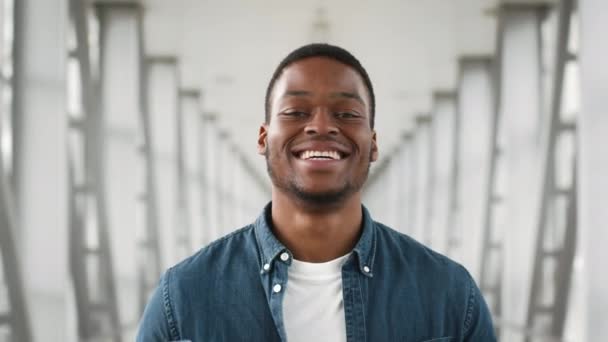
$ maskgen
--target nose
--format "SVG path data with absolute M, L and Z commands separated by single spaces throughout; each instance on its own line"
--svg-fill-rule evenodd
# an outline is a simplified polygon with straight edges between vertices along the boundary
M 325 109 L 320 109 L 313 112 L 310 120 L 307 124 L 305 128 L 306 134 L 313 135 L 317 134 L 322 135 L 334 135 L 338 134 L 339 130 L 333 117 L 330 111 Z

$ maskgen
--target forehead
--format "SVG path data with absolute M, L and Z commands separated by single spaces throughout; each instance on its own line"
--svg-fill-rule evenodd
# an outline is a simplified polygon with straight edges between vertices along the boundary
M 279 98 L 288 91 L 305 91 L 313 93 L 335 92 L 336 91 L 353 93 L 359 95 L 369 107 L 369 99 L 368 92 L 362 77 L 355 69 L 345 64 L 333 59 L 326 57 L 311 57 L 296 61 L 284 68 L 281 74 L 274 85 L 272 93 L 275 100 Z

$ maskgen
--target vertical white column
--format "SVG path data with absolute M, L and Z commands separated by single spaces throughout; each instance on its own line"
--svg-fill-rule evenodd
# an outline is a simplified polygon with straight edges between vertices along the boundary
M 410 136 L 409 143 L 408 170 L 407 189 L 408 193 L 407 198 L 408 215 L 406 223 L 407 225 L 406 232 L 409 236 L 414 237 L 416 230 L 419 203 L 418 176 L 419 171 L 418 168 L 419 159 L 418 136 L 417 128 L 414 122 Z
M 234 229 L 239 228 L 246 224 L 245 217 L 246 219 L 246 204 L 248 200 L 252 195 L 252 187 L 248 186 L 247 181 L 247 176 L 244 169 L 242 156 L 238 148 L 235 143 L 232 148 L 233 157 L 235 161 L 235 166 L 233 172 L 232 186 L 235 197 L 234 204 Z M 246 192 L 245 189 L 249 189 Z
M 203 238 L 202 207 L 201 201 L 202 195 L 201 191 L 200 166 L 201 160 L 200 156 L 201 152 L 200 138 L 202 126 L 200 102 L 200 92 L 197 90 L 182 90 L 180 93 L 181 104 L 182 130 L 183 155 L 185 168 L 184 172 L 186 178 L 184 182 L 187 199 L 187 208 L 190 240 L 193 249 L 200 249 L 203 245 Z
M 260 173 L 259 168 L 256 167 L 242 150 L 237 149 L 239 155 L 238 159 L 243 177 L 238 183 L 240 186 L 234 189 L 237 189 L 236 193 L 242 204 L 244 209 L 245 219 L 242 223 L 247 224 L 253 222 L 261 212 L 262 208 L 270 199 L 270 191 L 268 187 L 269 180 L 264 174 Z M 245 186 L 249 191 L 243 192 L 242 190 Z M 252 154 L 256 158 L 262 158 L 264 157 Z
M 451 92 L 447 92 L 443 91 L 434 93 L 433 123 L 434 153 L 432 153 L 434 169 L 430 170 L 434 178 L 432 190 L 434 192 L 432 198 L 433 213 L 427 229 L 431 229 L 431 239 L 433 249 L 443 253 L 447 250 L 447 241 L 448 233 L 453 229 L 458 229 L 458 224 L 455 222 L 448 222 L 449 216 L 452 175 L 452 158 L 455 151 L 454 140 L 456 125 L 456 111 L 455 94 Z
M 217 181 L 219 201 L 220 206 L 219 210 L 220 218 L 220 227 L 222 236 L 229 233 L 234 229 L 233 224 L 233 208 L 232 180 L 234 164 L 232 156 L 230 139 L 231 139 L 230 133 L 225 128 L 219 128 L 219 143 L 217 159 L 218 163 L 218 177 Z
M 392 150 L 385 149 L 380 160 L 371 164 L 370 172 L 363 189 L 364 204 L 372 214 L 374 219 L 391 227 L 397 229 L 396 221 L 399 207 L 398 199 L 400 195 L 398 192 L 398 177 L 401 147 L 396 145 Z
M 233 167 L 231 173 L 231 178 L 230 186 L 234 204 L 232 216 L 232 229 L 234 230 L 241 227 L 246 223 L 244 222 L 245 216 L 245 210 L 247 199 L 251 194 L 244 189 L 251 189 L 245 186 L 245 180 L 246 180 L 241 156 L 239 148 L 233 140 L 230 147 L 231 153 L 231 157 L 233 161 Z
M 218 169 L 217 162 L 218 164 L 219 147 L 217 127 L 217 115 L 214 113 L 206 113 L 204 117 L 205 118 L 204 131 L 204 140 L 205 166 L 204 164 L 206 178 L 205 183 L 207 208 L 208 208 L 208 216 L 206 232 L 208 238 L 207 242 L 211 242 L 217 239 L 220 235 L 223 228 L 220 224 L 220 214 L 221 206 L 219 202 L 218 189 L 219 184 Z
M 400 146 L 397 153 L 396 168 L 396 182 L 392 185 L 396 187 L 397 195 L 395 213 L 395 223 L 393 228 L 403 233 L 406 233 L 408 226 L 407 221 L 410 214 L 408 201 L 410 178 L 409 176 L 410 172 L 408 163 L 408 159 L 410 156 L 410 146 L 411 136 L 407 133 L 403 133 L 400 142 Z
M 400 217 L 400 233 L 409 234 L 411 229 L 410 223 L 413 212 L 413 207 L 412 202 L 416 199 L 413 195 L 413 186 L 412 182 L 413 166 L 413 140 L 413 136 L 410 129 L 402 134 L 403 144 L 403 151 L 401 165 L 402 163 L 402 171 L 401 175 L 402 179 L 402 195 L 401 199 L 402 207 L 402 214 Z
M 208 125 L 207 114 L 203 112 L 201 108 L 201 113 L 199 116 L 200 125 L 198 143 L 199 177 L 200 201 L 199 199 L 201 218 L 200 234 L 201 240 L 200 239 L 201 247 L 209 243 L 211 234 L 210 233 L 211 226 L 210 213 L 210 206 L 208 193 L 209 189 L 209 182 L 208 175 L 209 171 L 208 148 L 208 140 L 207 136 L 208 130 Z
M 506 197 L 506 208 L 509 220 L 504 243 L 504 276 L 503 299 L 504 307 L 502 321 L 510 326 L 525 327 L 529 300 L 533 256 L 536 238 L 536 229 L 540 183 L 540 156 L 538 142 L 541 94 L 540 79 L 540 51 L 539 46 L 540 7 L 524 5 L 505 5 L 501 7 L 500 17 L 502 32 L 501 43 L 501 83 L 500 87 L 501 107 L 506 133 L 505 155 L 508 186 Z M 504 328 L 502 339 L 506 341 L 523 341 L 522 331 Z
M 395 185 L 391 176 L 391 169 L 396 162 L 392 157 L 386 157 L 375 163 L 371 170 L 370 175 L 365 185 L 365 199 L 368 204 L 368 208 L 373 215 L 374 219 L 389 225 L 392 225 L 391 216 L 393 208 L 393 204 L 388 202 L 394 201 L 394 198 L 391 199 L 391 193 Z M 394 151 L 386 153 L 387 155 L 394 156 L 395 152 Z
M 581 28 L 581 50 L 580 57 L 582 109 L 579 119 L 579 172 L 578 176 L 579 188 L 579 225 L 581 234 L 584 264 L 584 276 L 586 304 L 586 341 L 599 341 L 608 340 L 608 325 L 605 320 L 608 315 L 608 293 L 605 288 L 608 281 L 605 262 L 608 258 L 608 250 L 605 245 L 608 240 L 608 231 L 606 227 L 608 220 L 608 212 L 606 208 L 608 189 L 608 155 L 605 150 L 608 142 L 608 106 L 606 100 L 608 92 L 608 69 L 605 64 L 608 59 L 608 45 L 604 42 L 608 26 L 606 15 L 608 11 L 608 2 L 601 0 L 580 0 L 579 5 Z
M 460 261 L 479 282 L 482 235 L 486 194 L 488 185 L 489 159 L 491 150 L 490 141 L 491 127 L 494 109 L 492 77 L 491 72 L 491 61 L 489 57 L 477 56 L 468 56 L 460 59 L 460 68 L 458 104 L 458 113 L 460 121 L 459 163 L 460 169 L 458 182 L 459 194 L 459 226 L 462 232 L 460 248 L 458 252 Z
M 138 321 L 136 264 L 137 250 L 136 246 L 137 208 L 137 199 L 143 164 L 138 156 L 137 145 L 141 141 L 140 102 L 140 69 L 142 58 L 139 44 L 140 36 L 140 6 L 135 2 L 97 2 L 100 21 L 101 67 L 101 101 L 105 144 L 103 154 L 104 184 L 107 203 L 110 232 L 110 239 L 121 322 L 134 322 Z M 123 334 L 126 339 L 132 339 L 134 327 Z
M 215 128 L 215 147 L 214 163 L 213 165 L 215 169 L 215 197 L 217 212 L 216 214 L 218 234 L 218 238 L 226 234 L 228 228 L 227 223 L 227 219 L 225 216 L 226 192 L 225 193 L 226 163 L 227 157 L 225 154 L 225 141 L 228 137 L 227 133 L 221 128 L 217 119 L 214 126 Z
M 400 197 L 402 192 L 401 179 L 401 172 L 402 152 L 403 146 L 396 146 L 390 154 L 390 161 L 389 168 L 382 179 L 383 187 L 388 192 L 385 200 L 389 200 L 387 204 L 388 214 L 386 223 L 395 230 L 399 224 L 400 204 Z
M 409 134 L 407 166 L 408 171 L 407 176 L 407 209 L 408 215 L 406 218 L 406 228 L 405 233 L 412 237 L 413 237 L 415 233 L 416 221 L 417 217 L 418 197 L 417 179 L 418 175 L 418 161 L 419 163 L 416 129 L 414 126 Z
M 21 257 L 26 296 L 28 301 L 34 340 L 67 340 L 67 290 L 68 286 L 67 241 L 67 155 L 66 144 L 67 134 L 66 91 L 66 47 L 65 32 L 68 11 L 65 0 L 19 0 L 14 3 L 16 7 L 14 103 L 16 129 L 14 136 L 16 147 L 15 164 L 17 196 L 17 230 L 18 253 Z
M 176 58 L 171 56 L 157 56 L 147 58 L 148 102 L 151 137 L 153 157 L 156 168 L 156 179 L 159 228 L 159 237 L 161 242 L 162 270 L 175 264 L 178 260 L 176 233 L 175 229 L 177 222 L 177 132 L 178 98 L 178 90 L 179 84 Z
M 428 227 L 428 199 L 429 195 L 428 190 L 429 179 L 430 175 L 429 171 L 430 157 L 429 151 L 430 147 L 430 127 L 431 117 L 428 115 L 421 115 L 416 117 L 415 140 L 415 152 L 416 158 L 415 169 L 415 200 L 416 206 L 414 216 L 414 224 L 411 235 L 415 239 L 423 243 Z

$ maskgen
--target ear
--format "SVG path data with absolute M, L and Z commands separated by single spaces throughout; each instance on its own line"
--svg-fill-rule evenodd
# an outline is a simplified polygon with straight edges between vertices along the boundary
M 265 123 L 260 126 L 257 143 L 258 147 L 258 153 L 261 155 L 265 155 L 267 148 L 267 138 L 268 128 L 266 123 Z
M 377 136 L 376 131 L 373 131 L 372 139 L 371 156 L 370 155 L 371 162 L 375 162 L 378 158 L 378 153 Z

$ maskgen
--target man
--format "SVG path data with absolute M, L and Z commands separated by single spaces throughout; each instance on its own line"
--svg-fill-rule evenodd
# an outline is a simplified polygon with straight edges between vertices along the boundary
M 278 66 L 269 84 L 266 95 L 266 119 L 259 132 L 258 151 L 265 156 L 272 185 L 272 199 L 256 222 L 216 241 L 167 271 L 163 276 L 146 309 L 140 325 L 138 341 L 350 341 L 495 341 L 492 324 L 485 302 L 471 277 L 463 267 L 423 246 L 410 238 L 374 221 L 361 202 L 361 192 L 371 163 L 378 158 L 378 150 L 374 128 L 375 107 L 374 92 L 368 75 L 357 59 L 341 48 L 325 44 L 311 44 L 293 51 Z

